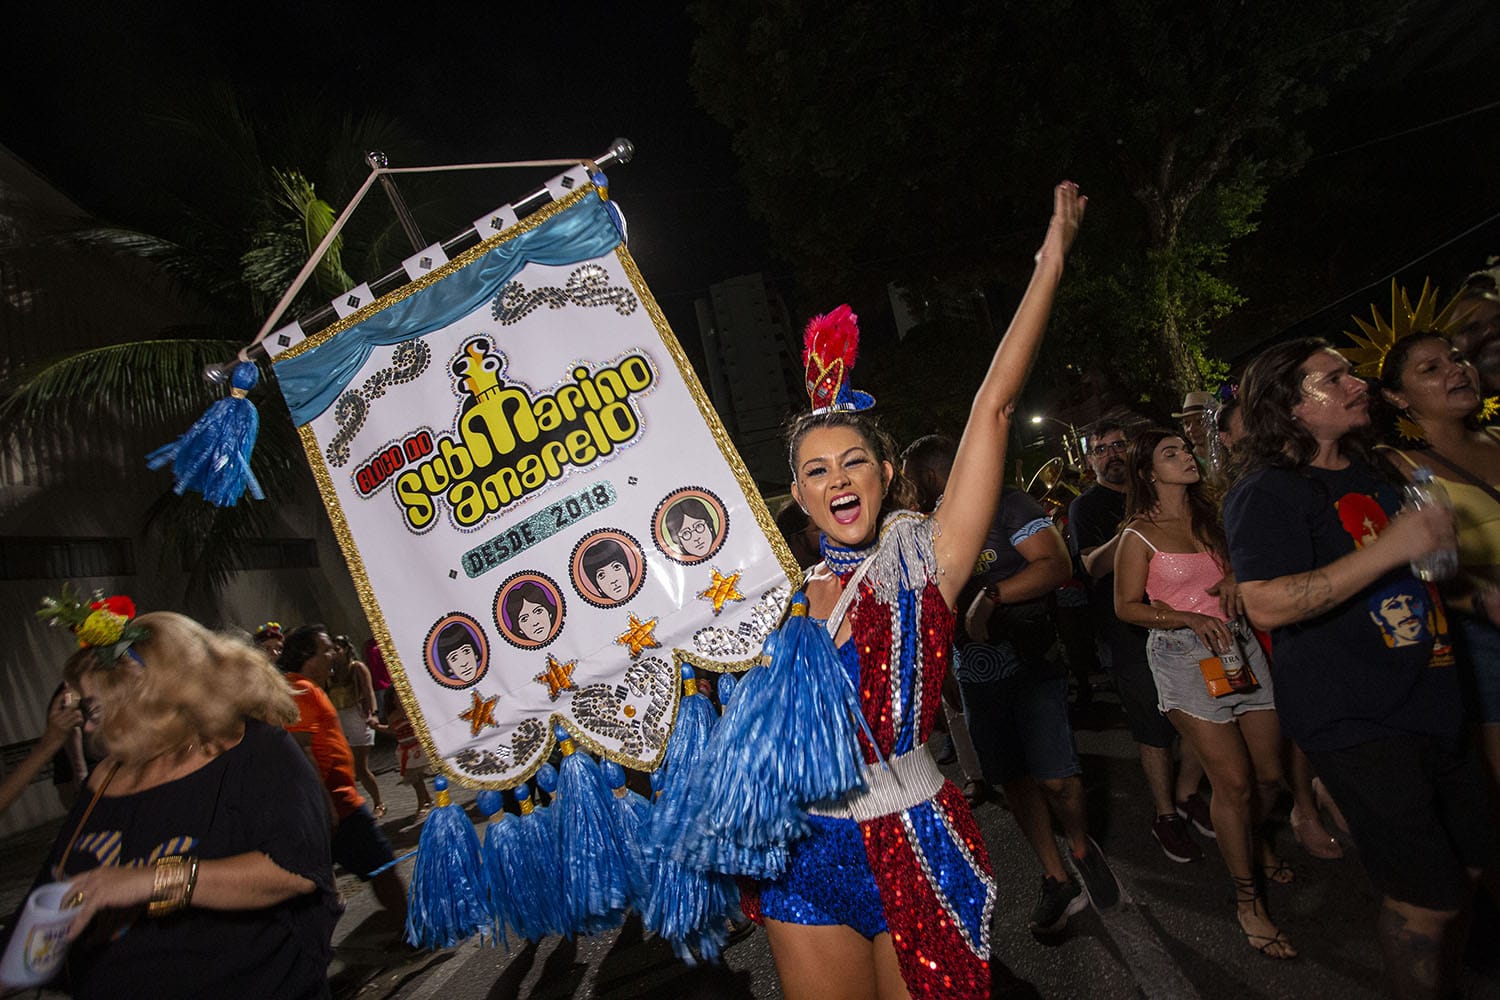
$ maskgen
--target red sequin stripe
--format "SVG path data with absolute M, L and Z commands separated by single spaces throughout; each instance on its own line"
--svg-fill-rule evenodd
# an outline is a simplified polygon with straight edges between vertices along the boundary
M 861 824 L 869 863 L 879 887 L 884 911 L 905 985 L 913 1000 L 982 1000 L 991 996 L 989 963 L 980 959 L 969 949 L 935 897 L 907 841 L 899 816 L 892 814 Z
M 741 910 L 748 919 L 758 924 L 763 924 L 764 920 L 761 912 L 760 901 L 760 885 L 756 880 L 742 876 L 736 876 L 735 880 L 740 892 Z
M 864 715 L 883 754 L 891 755 L 895 737 L 891 708 L 891 607 L 876 599 L 869 584 L 860 583 L 861 592 L 853 610 L 852 636 L 859 654 L 860 666 L 860 699 Z M 865 762 L 872 763 L 877 759 L 862 731 L 858 737 Z
M 920 626 L 922 630 L 921 643 L 923 651 L 923 697 L 916 733 L 918 743 L 925 743 L 931 734 L 941 707 L 941 692 L 944 680 L 951 666 L 955 614 L 947 605 L 938 586 L 929 582 L 920 596 Z

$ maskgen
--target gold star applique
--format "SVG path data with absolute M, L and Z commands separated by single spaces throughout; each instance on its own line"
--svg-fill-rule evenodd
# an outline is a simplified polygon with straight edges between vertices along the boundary
M 561 692 L 565 690 L 576 690 L 576 686 L 572 681 L 572 675 L 576 665 L 576 661 L 561 663 L 549 654 L 547 658 L 548 665 L 547 669 L 533 678 L 535 682 L 547 685 L 549 692 L 549 699 L 553 701 L 557 700 Z
M 498 700 L 498 696 L 485 699 L 477 692 L 471 692 L 472 700 L 470 708 L 459 715 L 459 718 L 469 722 L 472 736 L 477 736 L 485 726 L 499 726 L 494 717 L 494 710 Z
M 712 581 L 709 587 L 697 595 L 698 598 L 712 602 L 715 615 L 719 614 L 726 603 L 731 600 L 744 601 L 744 595 L 736 588 L 742 572 L 737 571 L 725 577 L 715 567 L 712 571 Z
M 661 647 L 654 637 L 654 629 L 658 621 L 655 617 L 643 622 L 632 613 L 629 617 L 629 628 L 614 639 L 615 643 L 628 647 L 632 659 L 637 658 L 644 649 Z

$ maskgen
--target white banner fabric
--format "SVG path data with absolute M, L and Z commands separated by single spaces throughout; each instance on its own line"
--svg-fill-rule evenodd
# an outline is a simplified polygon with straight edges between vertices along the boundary
M 654 769 L 665 747 L 677 705 L 679 664 L 727 670 L 747 667 L 783 611 L 796 565 L 629 254 L 622 246 L 564 264 L 527 263 L 478 306 L 420 336 L 374 345 L 355 372 L 338 375 L 337 396 L 300 431 L 371 624 L 429 758 L 452 778 L 468 786 L 509 788 L 530 776 L 551 751 L 559 723 L 591 750 L 631 768 Z M 417 284 L 390 295 L 290 349 L 276 364 L 339 338 L 358 338 L 383 310 L 410 296 L 443 296 L 504 256 L 507 242 L 542 225 L 533 216 L 457 258 Z M 590 184 L 536 216 L 605 211 Z

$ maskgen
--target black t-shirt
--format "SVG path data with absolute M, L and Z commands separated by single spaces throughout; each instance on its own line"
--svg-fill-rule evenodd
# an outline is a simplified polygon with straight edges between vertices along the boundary
M 1434 587 L 1415 578 L 1405 566 L 1389 572 L 1348 600 L 1320 616 L 1272 630 L 1272 666 L 1278 711 L 1284 729 L 1304 750 L 1334 750 L 1380 738 L 1408 734 L 1454 736 L 1460 732 L 1459 690 L 1444 609 Z M 1241 583 L 1273 579 L 1325 567 L 1376 537 L 1400 506 L 1400 492 L 1357 458 L 1344 470 L 1261 469 L 1235 484 L 1225 502 L 1225 520 L 1234 572 Z
M 289 998 L 329 996 L 326 977 L 338 907 L 333 885 L 327 808 L 319 781 L 305 755 L 284 729 L 247 719 L 244 737 L 237 745 L 186 777 L 132 795 L 99 798 L 64 864 L 65 877 L 107 864 L 147 864 L 164 855 L 193 855 L 204 861 L 260 851 L 285 870 L 313 881 L 316 890 L 263 909 L 230 912 L 193 907 L 153 919 L 142 910 L 101 914 L 71 947 L 65 964 L 67 984 L 79 998 Z M 51 867 L 66 848 L 92 795 L 82 793 L 61 830 L 41 881 L 51 881 Z
M 1095 620 L 1104 623 L 1114 619 L 1113 588 L 1114 570 L 1093 581 L 1081 565 L 1080 552 L 1106 544 L 1118 533 L 1125 514 L 1125 493 L 1097 483 L 1073 501 L 1069 508 L 1069 544 L 1080 578 L 1089 583 L 1090 605 L 1095 614 Z

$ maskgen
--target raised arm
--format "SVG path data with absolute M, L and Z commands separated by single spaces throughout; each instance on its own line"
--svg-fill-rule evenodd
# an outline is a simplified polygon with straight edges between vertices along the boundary
M 58 751 L 63 748 L 83 720 L 76 698 L 71 691 L 64 690 L 55 698 L 49 710 L 46 729 L 32 750 L 0 785 L 0 813 L 4 812 L 25 790 Z
M 1432 507 L 1398 513 L 1374 541 L 1320 568 L 1265 580 L 1240 581 L 1239 592 L 1250 620 L 1261 629 L 1272 629 L 1316 617 L 1346 601 L 1387 572 L 1407 562 L 1454 543 L 1455 535 L 1452 514 L 1438 508 Z
M 943 502 L 933 516 L 937 528 L 936 551 L 943 595 L 951 606 L 966 583 L 995 512 L 1004 473 L 1004 460 L 1010 417 L 1044 334 L 1067 253 L 1077 233 L 1087 201 L 1072 182 L 1063 182 L 1054 190 L 1054 212 L 1030 282 L 1015 315 L 974 398 L 970 415 L 956 453 Z

